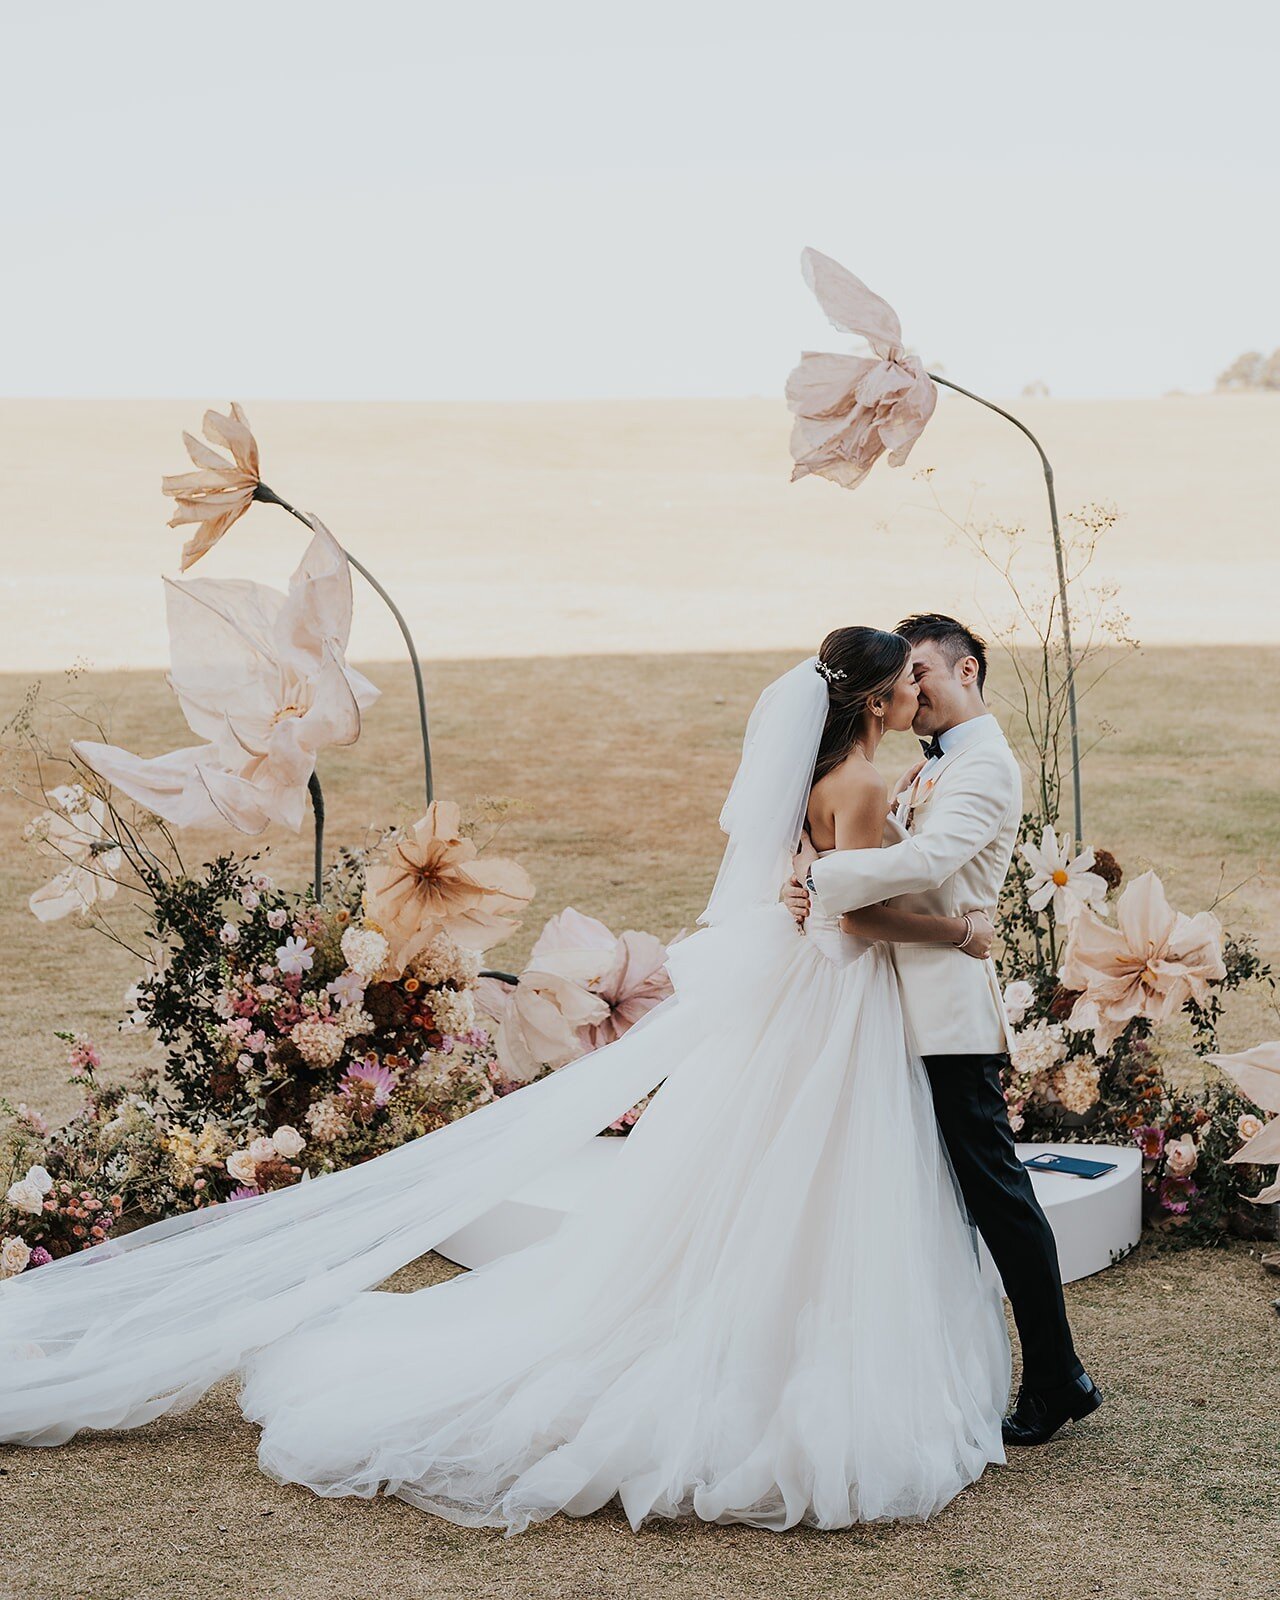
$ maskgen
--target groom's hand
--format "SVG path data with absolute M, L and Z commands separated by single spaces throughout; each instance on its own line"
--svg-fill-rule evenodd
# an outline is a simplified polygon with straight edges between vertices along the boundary
M 783 892 L 782 900 L 795 919 L 798 925 L 802 927 L 810 912 L 810 896 L 803 882 L 812 862 L 819 858 L 806 829 L 802 836 L 800 849 L 793 858 L 793 876 Z
M 783 891 L 782 900 L 801 929 L 810 912 L 810 895 L 798 878 L 793 877 Z

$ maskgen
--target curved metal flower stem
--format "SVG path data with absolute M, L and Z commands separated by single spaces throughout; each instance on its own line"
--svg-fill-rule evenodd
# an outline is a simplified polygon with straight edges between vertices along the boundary
M 1074 836 L 1078 847 L 1083 841 L 1083 826 L 1079 739 L 1074 657 L 1068 600 L 1066 566 L 1056 503 L 1053 468 L 1038 439 L 1017 417 L 990 401 L 937 374 L 930 373 L 929 377 L 936 383 L 947 387 L 1004 417 L 1028 438 L 1036 450 L 1041 462 L 1047 490 L 1057 572 L 1065 662 L 1072 763 L 1072 776 L 1074 811 Z
M 308 789 L 312 803 L 315 832 L 314 857 L 314 897 L 317 905 L 322 904 L 323 886 L 323 847 L 325 816 L 325 807 L 323 793 L 317 772 L 313 770 L 308 782 Z
M 396 621 L 405 643 L 411 663 L 415 680 L 423 755 L 426 803 L 430 807 L 434 798 L 433 774 L 426 701 L 423 674 L 414 641 L 405 618 L 385 588 L 374 576 L 350 551 L 343 547 L 343 552 L 350 564 L 359 572 L 385 603 Z M 253 497 L 261 502 L 279 505 L 315 532 L 307 517 L 264 484 L 259 483 Z

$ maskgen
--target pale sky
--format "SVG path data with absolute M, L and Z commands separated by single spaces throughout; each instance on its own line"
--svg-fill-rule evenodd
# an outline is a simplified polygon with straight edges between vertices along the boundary
M 1070 5 L 934 0 L 888 8 L 858 2 L 524 0 L 229 0 L 201 7 L 176 0 L 0 0 L 4 344 L 0 394 L 437 400 L 777 394 L 801 347 L 848 348 L 812 304 L 797 267 L 805 243 L 836 257 L 897 306 L 908 341 L 959 383 L 1001 396 L 1043 379 L 1057 396 L 1149 395 L 1206 388 L 1241 350 L 1278 346 L 1277 9 L 1265 3 L 1073 0 Z

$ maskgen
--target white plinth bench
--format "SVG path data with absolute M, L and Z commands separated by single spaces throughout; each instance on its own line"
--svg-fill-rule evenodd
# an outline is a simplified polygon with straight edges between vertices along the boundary
M 1048 1150 L 1117 1164 L 1116 1171 L 1090 1181 L 1052 1173 L 1032 1172 L 1033 1186 L 1053 1228 L 1064 1282 L 1100 1272 L 1137 1243 L 1141 1232 L 1140 1154 L 1136 1148 L 1095 1145 L 1018 1144 L 1018 1154 L 1023 1159 Z M 610 1164 L 621 1156 L 625 1138 L 600 1135 L 504 1201 L 439 1244 L 437 1252 L 461 1266 L 473 1268 L 548 1236 L 593 1184 L 607 1174 Z M 984 1246 L 983 1255 L 986 1271 L 995 1272 Z

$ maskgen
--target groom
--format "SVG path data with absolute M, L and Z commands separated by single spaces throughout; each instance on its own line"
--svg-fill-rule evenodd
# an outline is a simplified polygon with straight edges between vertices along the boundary
M 927 1070 L 940 1130 L 971 1217 L 989 1248 L 1012 1306 L 1022 1347 L 1023 1376 L 1014 1409 L 1004 1420 L 1004 1440 L 1011 1445 L 1044 1444 L 1064 1423 L 1097 1409 L 1102 1397 L 1075 1353 L 1065 1308 L 1054 1237 L 1016 1152 L 1000 1082 L 1011 1039 L 994 968 L 947 946 L 895 944 L 892 948 L 909 1032 Z M 985 644 L 975 633 L 948 616 L 922 613 L 908 618 L 895 630 L 909 641 L 919 698 L 914 731 L 922 737 L 926 760 L 900 783 L 894 812 L 907 837 L 889 848 L 840 851 L 816 859 L 806 842 L 784 900 L 801 923 L 813 902 L 830 915 L 890 900 L 906 909 L 950 915 L 980 907 L 993 914 L 1016 842 L 1022 812 L 1021 771 L 983 697 L 987 663 Z

